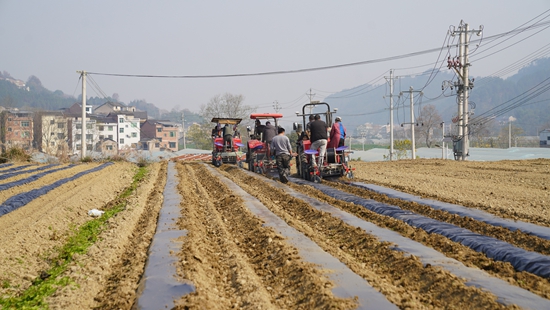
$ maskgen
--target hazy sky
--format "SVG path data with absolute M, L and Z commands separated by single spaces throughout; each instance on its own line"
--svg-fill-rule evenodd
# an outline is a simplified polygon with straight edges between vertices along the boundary
M 0 0 L 0 70 L 9 72 L 13 77 L 25 81 L 32 75 L 37 76 L 46 88 L 77 96 L 81 93 L 78 70 L 100 73 L 137 75 L 191 76 L 224 75 L 306 69 L 374 60 L 443 47 L 449 27 L 458 25 L 462 19 L 474 29 L 484 26 L 484 38 L 512 30 L 550 9 L 550 0 L 504 0 L 430 1 L 426 0 L 362 1 L 158 1 Z M 176 106 L 198 112 L 200 106 L 214 96 L 226 92 L 245 95 L 245 104 L 259 107 L 258 112 L 274 112 L 273 104 L 277 101 L 284 116 L 291 116 L 310 99 L 306 95 L 311 89 L 315 100 L 321 100 L 332 93 L 367 83 L 382 83 L 389 70 L 396 69 L 396 75 L 422 72 L 432 67 L 440 53 L 434 52 L 420 56 L 313 72 L 259 76 L 220 78 L 145 78 L 90 75 L 108 97 L 117 92 L 121 101 L 128 103 L 136 99 L 143 99 L 165 109 Z M 471 76 L 487 76 L 550 43 L 550 28 L 501 52 L 473 63 Z M 519 39 L 511 39 L 491 51 L 504 48 Z M 89 85 L 87 95 L 103 97 Z M 543 29 L 539 27 L 528 35 Z

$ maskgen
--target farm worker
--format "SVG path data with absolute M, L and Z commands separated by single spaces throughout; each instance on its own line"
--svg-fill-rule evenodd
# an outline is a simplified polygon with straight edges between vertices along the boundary
M 217 124 L 217 126 L 216 124 L 212 130 L 212 138 L 216 138 L 220 136 L 219 134 L 220 128 L 219 129 L 219 124 Z
M 236 123 L 233 128 L 234 133 L 233 136 L 235 138 L 240 138 L 240 131 L 238 130 L 238 126 Z
M 319 162 L 317 163 L 313 159 L 313 166 L 318 166 L 316 165 L 322 166 L 324 158 L 326 152 L 327 142 L 328 137 L 327 132 L 328 127 L 326 123 L 320 119 L 320 115 L 316 114 L 313 121 L 310 125 L 311 131 L 311 135 L 310 139 L 311 143 L 311 149 L 315 150 L 319 149 Z
M 232 151 L 233 147 L 233 133 L 234 133 L 231 125 L 230 124 L 226 124 L 223 129 L 223 134 L 224 142 Z
M 346 135 L 346 131 L 344 126 L 341 121 L 341 117 L 337 116 L 333 125 L 330 132 L 330 140 L 327 147 L 330 148 L 336 148 L 344 145 Z
M 264 131 L 265 126 L 260 123 L 262 122 L 258 119 L 256 119 L 255 124 L 255 128 L 254 133 L 255 139 L 260 140 L 261 140 L 261 136 L 263 133 L 263 129 Z
M 288 177 L 290 174 L 290 162 L 291 156 L 296 156 L 296 153 L 293 153 L 289 138 L 285 134 L 285 130 L 282 126 L 278 128 L 278 133 L 272 140 L 271 144 L 271 148 L 276 155 L 276 163 L 279 175 L 280 182 L 287 183 L 288 181 Z
M 277 128 L 274 127 L 271 123 L 272 122 L 267 121 L 263 132 L 262 142 L 265 142 L 267 150 L 266 149 L 266 154 L 268 161 L 271 157 L 270 146 L 272 140 L 277 134 Z
M 309 121 L 306 125 L 306 132 L 305 130 L 307 138 L 308 139 L 310 139 L 311 135 L 311 131 L 310 126 L 313 121 L 314 121 L 314 115 L 309 115 Z

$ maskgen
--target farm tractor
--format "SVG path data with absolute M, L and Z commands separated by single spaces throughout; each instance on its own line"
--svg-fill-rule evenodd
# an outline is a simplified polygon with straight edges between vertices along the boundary
M 223 164 L 236 164 L 240 167 L 242 167 L 244 153 L 239 149 L 244 146 L 241 140 L 240 135 L 237 129 L 237 125 L 241 122 L 242 119 L 232 118 L 214 118 L 210 121 L 217 124 L 212 131 L 212 141 L 213 145 L 212 158 L 212 164 L 217 167 L 221 166 Z
M 255 172 L 261 174 L 272 174 L 277 173 L 276 161 L 274 156 L 275 154 L 269 150 L 269 145 L 265 142 L 265 138 L 263 135 L 262 129 L 268 121 L 276 128 L 279 126 L 278 119 L 283 117 L 283 114 L 273 113 L 253 113 L 249 117 L 257 122 L 260 126 L 255 126 L 254 129 L 247 127 L 247 130 L 249 134 L 248 149 L 246 155 L 246 161 L 248 164 L 249 171 Z
M 314 101 L 303 106 L 302 113 L 296 112 L 297 117 L 302 117 L 302 124 L 294 123 L 293 127 L 298 135 L 296 164 L 297 166 L 298 175 L 305 180 L 317 182 L 320 182 L 322 178 L 345 176 L 349 178 L 353 178 L 353 170 L 349 164 L 349 153 L 348 146 L 342 146 L 335 148 L 327 148 L 322 166 L 318 166 L 314 164 L 320 150 L 310 149 L 311 143 L 307 126 L 309 116 L 318 114 L 327 125 L 329 130 L 333 123 L 332 116 L 337 111 L 336 107 L 332 112 L 328 103 Z M 305 113 L 307 109 L 310 113 Z

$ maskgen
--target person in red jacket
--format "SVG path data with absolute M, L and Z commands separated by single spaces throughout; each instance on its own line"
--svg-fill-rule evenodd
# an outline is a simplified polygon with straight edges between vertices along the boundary
M 335 121 L 331 129 L 330 134 L 330 140 L 327 146 L 329 148 L 337 148 L 344 145 L 346 135 L 346 131 L 344 126 L 341 121 L 341 116 L 340 118 L 339 116 L 335 118 Z

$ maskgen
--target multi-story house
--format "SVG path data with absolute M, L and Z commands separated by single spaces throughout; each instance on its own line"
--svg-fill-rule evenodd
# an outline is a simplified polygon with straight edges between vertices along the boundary
M 133 113 L 113 112 L 107 116 L 115 117 L 118 123 L 118 136 L 116 141 L 118 142 L 118 150 L 133 149 L 137 149 L 138 147 L 141 136 L 140 125 L 140 118 L 134 117 Z
M 148 120 L 142 124 L 141 128 L 143 139 L 155 139 L 159 140 L 159 145 L 160 149 L 165 149 L 174 151 L 178 151 L 178 124 L 173 122 L 167 121 L 152 120 Z
M 85 134 L 86 151 L 94 151 L 94 146 L 99 140 L 99 135 L 96 124 L 97 122 L 94 117 L 86 117 L 86 128 L 83 132 L 82 127 L 82 117 L 73 117 L 72 126 L 72 147 L 73 151 L 78 152 L 82 150 L 82 142 L 83 134 Z
M 33 113 L 28 111 L 6 110 L 0 114 L 0 139 L 4 148 L 19 147 L 26 149 L 31 149 L 33 146 Z
M 34 144 L 38 149 L 40 151 L 51 155 L 55 155 L 61 152 L 68 152 L 72 147 L 72 119 L 66 116 L 65 113 L 58 111 L 42 111 L 34 113 Z

